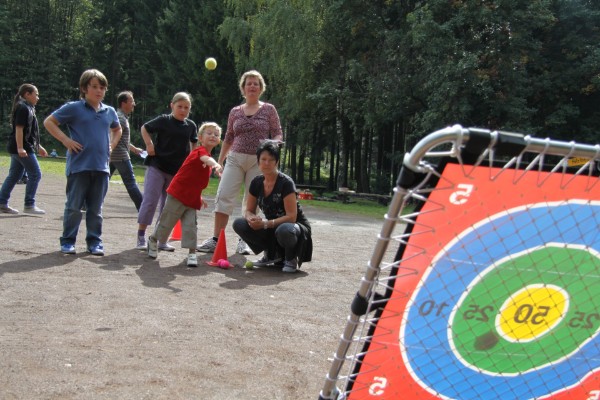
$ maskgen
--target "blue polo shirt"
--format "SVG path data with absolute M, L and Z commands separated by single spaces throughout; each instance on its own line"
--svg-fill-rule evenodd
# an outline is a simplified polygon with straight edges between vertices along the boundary
M 109 173 L 110 145 L 110 130 L 119 126 L 118 115 L 113 107 L 101 103 L 98 112 L 84 100 L 80 100 L 66 103 L 52 114 L 60 124 L 67 127 L 71 139 L 81 144 L 83 148 L 79 153 L 67 152 L 66 175 L 86 171 L 99 171 Z

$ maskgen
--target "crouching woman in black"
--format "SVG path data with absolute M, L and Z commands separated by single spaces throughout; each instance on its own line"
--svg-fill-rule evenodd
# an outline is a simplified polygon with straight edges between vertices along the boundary
M 301 206 L 297 201 L 295 184 L 291 178 L 278 170 L 280 155 L 277 143 L 270 141 L 265 141 L 258 148 L 256 152 L 259 170 L 263 173 L 251 181 L 244 217 L 236 219 L 233 224 L 233 229 L 249 246 L 257 254 L 264 251 L 264 256 L 253 265 L 266 265 L 279 263 L 283 257 L 284 262 L 282 271 L 290 273 L 296 272 L 302 263 L 310 261 L 312 257 L 312 250 L 311 227 L 302 210 Z M 257 214 L 257 207 L 263 212 L 265 219 Z

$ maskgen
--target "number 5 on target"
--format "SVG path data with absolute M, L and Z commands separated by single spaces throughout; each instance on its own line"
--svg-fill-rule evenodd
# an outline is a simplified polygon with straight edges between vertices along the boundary
M 384 394 L 384 390 L 387 386 L 387 379 L 384 377 L 374 377 L 373 380 L 374 381 L 369 387 L 369 394 L 373 396 L 380 396 Z
M 450 203 L 456 205 L 461 205 L 466 203 L 474 188 L 474 185 L 470 184 L 457 184 L 457 190 L 452 193 L 449 198 Z
M 589 392 L 589 397 L 586 399 L 589 400 L 600 400 L 600 390 L 593 390 Z

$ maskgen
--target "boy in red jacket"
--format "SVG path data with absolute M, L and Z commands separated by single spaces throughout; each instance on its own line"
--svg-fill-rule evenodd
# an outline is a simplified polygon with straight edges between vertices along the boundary
M 220 143 L 221 129 L 216 123 L 209 122 L 201 124 L 198 133 L 201 144 L 190 153 L 172 180 L 167 190 L 167 199 L 153 234 L 149 236 L 147 248 L 148 256 L 152 258 L 157 258 L 158 252 L 158 242 L 165 243 L 178 220 L 181 220 L 181 228 L 182 232 L 181 247 L 189 249 L 187 265 L 191 267 L 197 267 L 196 247 L 197 243 L 197 221 L 196 210 L 206 208 L 207 204 L 201 196 L 202 190 L 206 188 L 208 184 L 212 168 L 219 172 L 222 170 L 222 166 L 215 161 L 210 155 L 212 149 Z

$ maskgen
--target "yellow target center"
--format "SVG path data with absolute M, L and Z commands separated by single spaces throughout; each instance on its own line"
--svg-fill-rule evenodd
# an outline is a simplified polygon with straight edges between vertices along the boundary
M 500 335 L 510 342 L 528 342 L 534 340 L 547 333 L 560 322 L 567 312 L 569 301 L 567 293 L 558 286 L 534 284 L 526 287 L 515 293 L 503 304 L 497 317 L 496 324 Z

